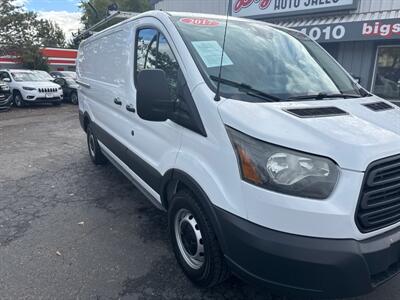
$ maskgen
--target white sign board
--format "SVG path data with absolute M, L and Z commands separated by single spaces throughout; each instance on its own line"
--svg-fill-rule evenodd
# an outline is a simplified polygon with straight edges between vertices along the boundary
M 356 9 L 357 8 L 358 0 L 232 0 L 232 10 L 231 12 L 232 16 L 260 18 L 265 17 L 276 17 L 286 15 L 297 15 L 314 13 L 332 11 Z

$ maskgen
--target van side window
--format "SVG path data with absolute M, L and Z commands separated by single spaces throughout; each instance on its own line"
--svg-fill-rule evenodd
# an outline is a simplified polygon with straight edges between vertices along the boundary
M 143 29 L 139 31 L 137 41 L 137 72 L 147 69 L 156 69 L 155 62 L 156 64 L 157 49 L 158 35 L 158 31 L 154 29 Z
M 136 76 L 140 71 L 148 69 L 161 69 L 165 71 L 170 90 L 171 99 L 177 99 L 177 82 L 179 66 L 165 36 L 155 29 L 142 29 L 138 32 L 136 56 Z

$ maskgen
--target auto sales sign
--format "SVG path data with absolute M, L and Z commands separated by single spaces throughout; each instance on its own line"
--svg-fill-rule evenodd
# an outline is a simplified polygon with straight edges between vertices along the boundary
M 257 18 L 270 17 L 276 17 L 286 15 L 297 15 L 331 11 L 345 10 L 356 9 L 358 0 L 232 0 L 232 16 Z

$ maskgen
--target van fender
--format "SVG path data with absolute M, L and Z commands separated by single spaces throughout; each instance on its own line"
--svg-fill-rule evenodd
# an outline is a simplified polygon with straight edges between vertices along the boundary
M 86 106 L 83 111 L 80 108 L 79 111 L 79 116 L 80 124 L 82 128 L 85 132 L 87 131 L 87 127 L 90 122 L 94 122 L 94 117 L 89 110 L 85 109 L 88 106 Z
M 209 219 L 214 230 L 218 240 L 220 244 L 221 250 L 226 253 L 227 248 L 222 229 L 216 213 L 215 208 L 207 194 L 195 179 L 184 171 L 177 169 L 170 169 L 164 174 L 162 182 L 161 190 L 162 192 L 161 199 L 163 207 L 168 210 L 168 202 L 177 191 L 179 187 L 183 185 L 186 188 L 191 191 L 198 200 L 198 204 L 204 209 Z

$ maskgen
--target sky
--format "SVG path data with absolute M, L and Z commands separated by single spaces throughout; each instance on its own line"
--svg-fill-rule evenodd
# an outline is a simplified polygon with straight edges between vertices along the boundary
M 41 18 L 45 18 L 57 23 L 63 30 L 66 36 L 66 40 L 69 41 L 72 36 L 72 32 L 76 32 L 81 26 L 80 21 L 81 14 L 79 10 L 78 4 L 80 3 L 80 0 L 15 0 L 14 2 L 15 4 L 23 6 L 28 10 L 37 12 Z

